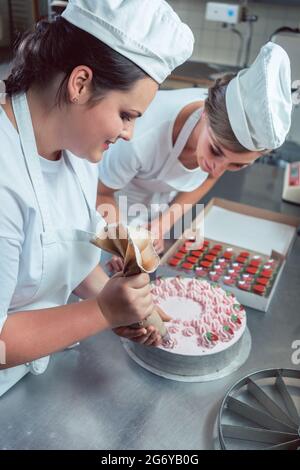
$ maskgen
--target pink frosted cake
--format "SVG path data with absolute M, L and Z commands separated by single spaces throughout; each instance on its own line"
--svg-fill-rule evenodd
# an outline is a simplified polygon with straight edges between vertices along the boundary
M 227 366 L 236 358 L 239 353 L 243 336 L 246 326 L 246 316 L 245 311 L 232 293 L 226 292 L 219 286 L 210 284 L 206 281 L 189 278 L 178 277 L 174 278 L 157 279 L 152 285 L 152 291 L 154 302 L 173 318 L 168 324 L 170 339 L 157 348 L 134 344 L 135 355 L 148 365 L 165 372 L 178 375 L 191 376 L 202 375 L 214 373 Z

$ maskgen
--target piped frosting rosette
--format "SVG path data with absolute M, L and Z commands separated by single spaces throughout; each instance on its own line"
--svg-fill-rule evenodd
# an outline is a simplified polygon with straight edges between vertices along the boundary
M 225 291 L 220 287 L 207 282 L 194 279 L 184 278 L 184 279 L 179 276 L 175 278 L 157 279 L 153 285 L 152 292 L 155 304 L 159 304 L 161 300 L 166 300 L 172 297 L 186 298 L 196 302 L 199 306 L 199 312 L 197 316 L 190 320 L 174 317 L 168 324 L 168 330 L 171 340 L 166 344 L 163 343 L 163 347 L 170 349 L 175 348 L 181 337 L 190 337 L 196 339 L 197 346 L 206 349 L 211 349 L 221 343 L 226 343 L 232 340 L 235 334 L 241 327 L 245 318 L 245 313 L 244 309 L 238 302 L 233 294 Z

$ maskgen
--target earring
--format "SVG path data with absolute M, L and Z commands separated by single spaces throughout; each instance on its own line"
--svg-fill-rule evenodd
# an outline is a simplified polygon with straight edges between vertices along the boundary
M 78 103 L 78 98 L 76 97 L 75 96 L 72 100 L 72 101 L 74 104 Z

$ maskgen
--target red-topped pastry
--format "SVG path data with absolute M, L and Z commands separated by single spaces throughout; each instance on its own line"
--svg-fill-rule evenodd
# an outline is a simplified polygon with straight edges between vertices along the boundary
M 261 276 L 268 278 L 272 277 L 273 271 L 270 269 L 266 270 L 262 270 L 261 274 L 260 272 Z
M 248 258 L 250 255 L 250 253 L 246 251 L 243 251 L 239 253 L 239 256 L 244 258 Z
M 233 255 L 233 249 L 231 248 L 227 248 L 223 254 L 223 257 L 226 259 L 231 259 L 231 258 Z
M 258 269 L 258 267 L 253 266 L 249 266 L 246 268 L 246 272 L 250 274 L 254 274 L 253 275 L 257 273 Z
M 229 285 L 234 285 L 235 283 L 235 279 L 230 276 L 227 276 L 227 275 L 223 277 L 223 280 L 224 284 Z
M 257 259 L 251 259 L 250 262 L 250 266 L 258 267 L 261 263 L 261 261 Z
M 269 282 L 269 279 L 265 277 L 260 277 L 256 279 L 256 282 L 265 286 L 267 286 Z
M 211 267 L 212 263 L 213 262 L 206 260 L 204 260 L 200 262 L 200 265 L 205 268 L 207 268 Z
M 228 269 L 227 272 L 228 275 L 232 278 L 236 279 L 239 275 L 234 269 Z
M 253 292 L 257 293 L 255 294 L 264 295 L 266 291 L 266 290 L 265 286 L 264 286 L 260 284 L 257 284 L 253 286 Z
M 251 288 L 250 284 L 245 281 L 238 281 L 237 285 L 239 289 L 247 291 L 250 291 L 251 289 Z
M 188 262 L 183 262 L 185 263 L 182 263 L 181 267 L 184 269 L 188 270 L 192 270 L 194 266 L 193 264 Z
M 185 257 L 185 253 L 178 251 L 180 252 L 175 253 L 174 256 L 175 258 L 182 259 Z
M 168 260 L 168 264 L 172 266 L 178 266 L 180 264 L 181 260 L 176 258 L 172 258 Z
M 202 277 L 206 277 L 207 273 L 207 270 L 205 268 L 201 267 L 197 267 L 196 266 L 195 271 L 196 276 Z
M 269 264 L 265 264 L 263 267 L 264 270 L 272 270 L 272 266 Z
M 217 256 L 210 254 L 208 254 L 204 256 L 205 259 L 210 261 L 214 261 L 216 257 Z
M 192 252 L 191 250 L 191 255 L 194 256 L 198 257 L 199 258 L 203 253 L 203 251 L 201 250 L 193 250 Z
M 198 262 L 198 258 L 193 256 L 189 256 L 188 258 L 187 256 L 187 261 L 194 264 Z
M 220 273 L 219 275 L 216 271 L 210 271 L 209 273 L 209 277 L 212 281 L 216 282 L 220 277 Z
M 222 271 L 222 266 L 219 264 L 215 264 L 214 267 L 215 270 L 219 272 Z
M 220 244 L 216 244 L 213 246 L 213 250 L 217 250 L 219 253 L 222 249 L 222 245 Z
M 233 269 L 238 272 L 240 271 L 242 267 L 239 263 L 235 262 L 231 264 L 232 269 Z
M 209 254 L 216 256 L 219 254 L 219 250 L 217 250 L 213 249 L 209 251 Z

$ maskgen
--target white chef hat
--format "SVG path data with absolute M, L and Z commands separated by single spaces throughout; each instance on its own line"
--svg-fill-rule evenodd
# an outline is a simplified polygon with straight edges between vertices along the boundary
M 291 122 L 292 99 L 291 92 L 291 70 L 289 57 L 283 48 L 269 41 L 261 49 L 254 63 L 247 69 L 240 71 L 236 77 L 229 82 L 226 92 L 226 104 L 229 120 L 233 131 L 237 139 L 243 146 L 251 151 L 258 151 L 278 148 L 284 141 L 289 130 Z
M 171 7 L 163 0 L 70 0 L 66 9 L 62 15 L 66 20 L 91 34 L 136 64 L 157 82 L 162 83 L 172 70 L 188 59 L 192 53 L 194 41 L 193 33 L 187 25 L 183 23 Z

